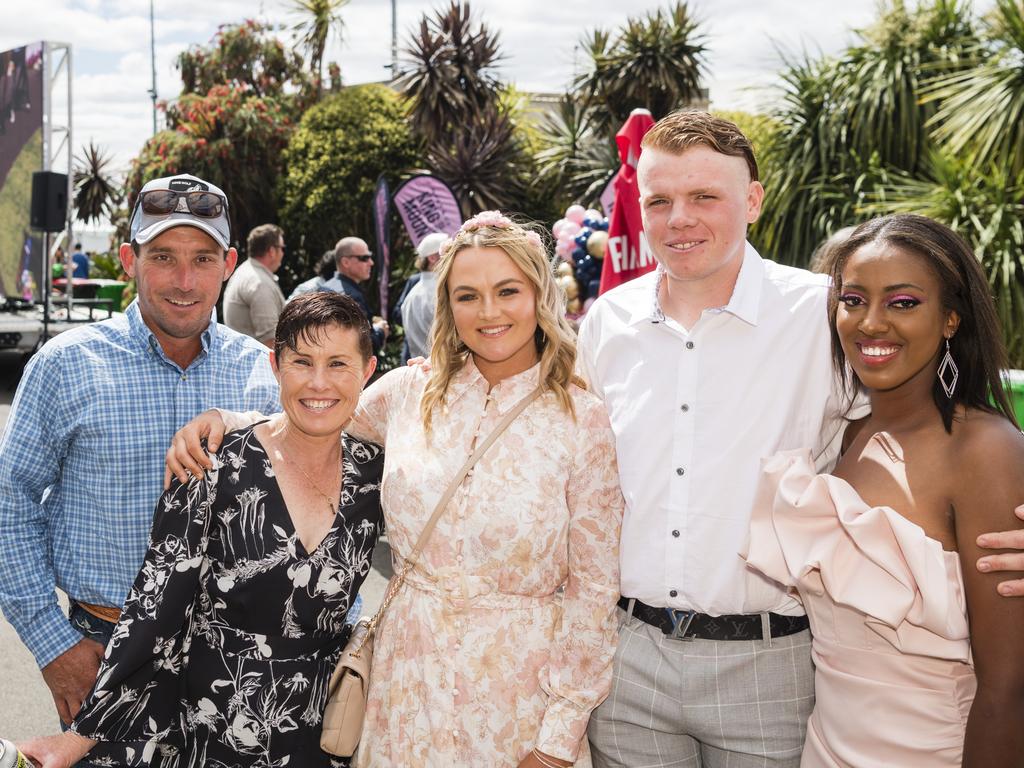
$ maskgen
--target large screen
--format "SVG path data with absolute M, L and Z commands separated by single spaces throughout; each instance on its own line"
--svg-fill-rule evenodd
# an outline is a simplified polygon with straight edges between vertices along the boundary
M 42 279 L 43 260 L 41 235 L 30 229 L 30 218 L 32 173 L 43 168 L 43 43 L 34 43 L 0 53 L 0 296 L 15 296 L 27 298 L 34 287 L 34 296 L 38 298 Z M 32 275 L 31 281 L 25 279 L 28 272 Z

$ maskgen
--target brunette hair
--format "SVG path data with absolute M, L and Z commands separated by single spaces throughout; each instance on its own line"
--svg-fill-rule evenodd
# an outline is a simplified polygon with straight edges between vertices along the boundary
M 287 302 L 280 315 L 276 326 L 274 347 L 275 355 L 279 360 L 284 348 L 296 351 L 300 339 L 312 344 L 318 343 L 323 329 L 334 325 L 354 330 L 357 334 L 359 352 L 365 364 L 372 355 L 372 343 L 369 325 L 365 314 L 355 300 L 348 296 L 331 291 L 313 291 L 299 296 Z
M 569 392 L 570 385 L 587 386 L 575 373 L 576 336 L 565 317 L 565 300 L 541 239 L 537 233 L 495 212 L 482 213 L 466 222 L 453 238 L 442 245 L 437 266 L 437 299 L 430 351 L 432 369 L 420 403 L 420 410 L 425 429 L 429 434 L 434 409 L 444 403 L 451 380 L 465 364 L 470 352 L 457 334 L 448 288 L 450 272 L 457 254 L 469 247 L 501 249 L 524 274 L 535 290 L 537 322 L 535 341 L 540 360 L 540 379 L 545 389 L 554 393 L 561 406 L 575 417 L 575 412 Z
M 910 214 L 897 214 L 874 219 L 861 224 L 836 249 L 831 270 L 833 289 L 830 294 L 828 311 L 834 365 L 845 385 L 850 375 L 855 388 L 860 389 L 863 385 L 848 367 L 839 339 L 836 323 L 839 296 L 842 291 L 842 272 L 847 261 L 861 246 L 876 242 L 887 243 L 918 255 L 927 263 L 937 277 L 941 286 L 940 299 L 945 310 L 956 312 L 960 320 L 957 330 L 949 340 L 950 352 L 958 368 L 958 379 L 952 397 L 947 396 L 936 374 L 932 390 L 933 400 L 941 415 L 946 432 L 950 432 L 957 405 L 1003 415 L 1016 426 L 1016 420 L 1001 371 L 1007 367 L 1007 356 L 987 278 L 974 254 L 966 242 L 948 227 L 927 217 Z M 944 340 L 936 351 L 944 354 Z
M 259 258 L 272 248 L 278 246 L 279 240 L 283 240 L 283 231 L 279 226 L 272 224 L 264 224 L 256 227 L 249 232 L 247 239 L 247 256 L 251 258 L 255 257 Z
M 657 149 L 675 155 L 679 155 L 697 146 L 705 146 L 721 154 L 741 158 L 747 163 L 751 181 L 759 181 L 758 167 L 751 143 L 738 127 L 732 122 L 700 110 L 686 109 L 671 113 L 654 124 L 642 138 L 641 147 L 648 149 Z

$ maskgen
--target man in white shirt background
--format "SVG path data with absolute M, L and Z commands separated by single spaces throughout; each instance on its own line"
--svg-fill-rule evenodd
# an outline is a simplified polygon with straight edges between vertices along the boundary
M 862 403 L 853 404 L 836 389 L 831 363 L 826 278 L 764 260 L 745 239 L 747 227 L 758 218 L 764 193 L 750 144 L 735 125 L 702 112 L 686 111 L 662 119 L 645 137 L 637 171 L 645 231 L 659 269 L 611 291 L 596 302 L 585 319 L 579 337 L 580 366 L 596 392 L 605 400 L 616 437 L 621 483 L 627 505 L 622 534 L 622 625 L 612 693 L 590 720 L 595 766 L 797 766 L 813 701 L 813 675 L 808 624 L 801 606 L 779 586 L 748 570 L 739 555 L 747 533 L 761 459 L 779 450 L 812 448 L 820 471 L 832 468 L 846 421 L 866 414 Z
M 224 296 L 224 322 L 232 329 L 255 338 L 269 347 L 273 347 L 276 323 L 286 301 L 277 283 L 276 273 L 282 264 L 285 248 L 282 228 L 272 224 L 265 224 L 252 229 L 247 238 L 247 260 L 239 265 L 228 281 Z
M 439 259 L 441 246 L 449 238 L 447 234 L 435 232 L 425 236 L 417 247 L 417 265 L 420 269 L 419 280 L 406 297 L 402 307 L 402 316 L 406 342 L 408 346 L 408 354 L 404 357 L 429 357 L 430 349 L 430 333 L 435 313 L 437 284 L 434 270 Z

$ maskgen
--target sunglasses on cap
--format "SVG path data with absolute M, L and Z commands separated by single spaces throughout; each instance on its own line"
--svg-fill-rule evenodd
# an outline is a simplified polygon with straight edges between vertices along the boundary
M 373 258 L 373 253 L 368 253 L 364 254 L 349 254 L 344 257 L 356 259 L 364 263 L 371 261 Z
M 194 191 L 182 192 L 171 190 L 152 190 L 143 193 L 140 197 L 139 204 L 144 214 L 157 216 L 168 215 L 179 209 L 181 199 L 190 213 L 201 218 L 218 218 L 224 214 L 226 201 L 223 197 L 213 192 L 201 191 Z

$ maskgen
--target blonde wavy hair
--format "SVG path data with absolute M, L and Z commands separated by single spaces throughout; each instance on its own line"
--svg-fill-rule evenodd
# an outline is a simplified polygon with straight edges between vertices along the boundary
M 448 288 L 449 277 L 456 255 L 467 247 L 500 248 L 525 275 L 535 290 L 538 329 L 535 337 L 540 363 L 540 380 L 545 390 L 553 392 L 562 408 L 575 419 L 575 411 L 569 391 L 572 384 L 586 389 L 584 381 L 575 374 L 576 335 L 564 315 L 566 298 L 555 280 L 555 274 L 540 235 L 494 211 L 484 212 L 465 222 L 453 238 L 442 245 L 440 259 L 435 270 L 437 274 L 437 302 L 430 353 L 431 373 L 421 399 L 420 411 L 425 429 L 430 434 L 434 409 L 444 405 L 451 380 L 465 364 L 471 352 L 457 334 Z

